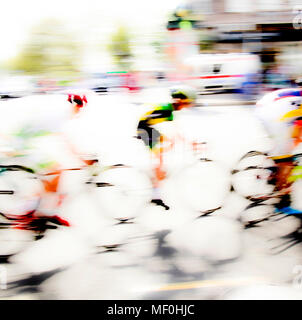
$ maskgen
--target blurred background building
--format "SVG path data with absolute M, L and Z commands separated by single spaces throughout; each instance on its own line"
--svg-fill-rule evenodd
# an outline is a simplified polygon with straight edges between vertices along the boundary
M 241 0 L 192 0 L 177 8 L 167 24 L 167 28 L 171 34 L 178 33 L 177 38 L 187 39 L 187 46 L 191 46 L 191 52 L 206 53 L 252 53 L 259 56 L 261 63 L 264 83 L 275 82 L 270 85 L 275 88 L 290 84 L 301 77 L 302 67 L 302 43 L 301 14 L 302 6 L 299 1 L 291 0 L 263 1 Z M 169 51 L 170 55 L 178 56 L 178 61 L 183 60 L 184 52 L 189 52 L 189 49 L 176 49 L 172 47 Z M 186 36 L 190 29 L 191 37 Z M 172 45 L 177 46 L 177 41 Z M 168 39 L 173 39 L 174 35 Z
M 204 77 L 235 77 L 223 70 L 225 62 L 225 54 L 233 54 L 233 60 L 238 59 L 238 54 L 256 55 L 260 62 L 260 67 L 253 70 L 247 65 L 238 76 L 250 83 L 247 78 L 257 72 L 257 83 L 261 82 L 268 90 L 296 84 L 302 75 L 302 5 L 296 0 L 189 0 L 181 2 L 172 0 L 167 1 L 164 5 L 157 2 L 143 6 L 139 1 L 133 0 L 123 4 L 116 1 L 100 3 L 92 0 L 69 13 L 67 3 L 58 1 L 47 9 L 53 14 L 49 18 L 47 12 L 41 7 L 40 15 L 33 16 L 40 3 L 35 0 L 31 0 L 24 8 L 27 12 L 27 25 L 32 19 L 31 27 L 23 30 L 24 37 L 12 51 L 16 30 L 8 27 L 3 33 L 6 45 L 3 49 L 10 48 L 11 56 L 0 64 L 0 96 L 24 95 L 26 81 L 28 84 L 28 92 L 48 92 L 71 86 L 84 86 L 103 94 L 121 88 L 136 92 L 141 88 L 161 84 L 167 81 L 184 81 L 190 78 Z M 198 71 L 192 71 L 192 66 L 186 63 L 187 59 L 209 66 Z M 10 14 L 16 15 L 12 3 L 4 14 L 11 26 Z M 19 22 L 25 23 L 24 17 L 20 16 Z M 206 61 L 210 58 L 214 61 L 211 65 Z M 190 58 L 198 56 L 197 61 Z M 249 60 L 255 60 L 250 56 Z M 212 87 L 218 86 L 212 83 Z

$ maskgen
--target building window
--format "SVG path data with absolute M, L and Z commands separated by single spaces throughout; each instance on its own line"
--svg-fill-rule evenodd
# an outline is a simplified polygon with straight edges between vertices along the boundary
M 224 7 L 225 5 L 225 11 L 228 12 L 250 12 L 254 11 L 255 7 L 254 2 L 253 0 L 239 0 L 241 1 L 235 0 L 225 0 Z
M 198 14 L 209 14 L 213 13 L 213 11 L 212 0 L 194 0 L 192 2 L 191 0 L 191 5 L 194 12 Z M 214 1 L 216 0 L 213 0 Z
M 262 1 L 264 0 L 258 0 L 257 3 L 257 11 L 280 11 L 284 9 L 284 1 L 280 0 L 268 0 Z

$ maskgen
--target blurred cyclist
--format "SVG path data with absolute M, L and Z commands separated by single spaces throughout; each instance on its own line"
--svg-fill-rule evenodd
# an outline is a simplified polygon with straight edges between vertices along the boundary
M 81 111 L 87 104 L 87 98 L 85 94 L 73 93 L 69 93 L 67 100 L 70 104 L 72 112 L 70 117 L 67 121 L 72 119 L 77 116 L 78 116 Z M 54 173 L 50 175 L 54 177 L 43 181 L 44 186 L 46 192 L 57 192 L 58 186 L 62 172 L 62 167 L 61 169 L 60 164 L 53 161 L 52 165 L 48 168 L 50 170 Z M 71 143 L 65 136 L 61 136 L 64 142 L 65 147 L 74 155 L 80 160 L 80 157 L 74 146 Z M 81 159 L 81 161 L 86 162 L 86 160 Z M 53 132 L 56 134 L 59 132 Z
M 69 92 L 67 101 L 72 105 L 73 109 L 73 114 L 77 114 L 80 112 L 81 108 L 85 107 L 87 103 L 87 98 L 85 94 L 80 94 L 70 93 Z
M 273 140 L 274 146 L 272 150 L 269 151 L 270 155 L 277 165 L 277 171 L 275 176 L 276 182 L 276 190 L 282 192 L 289 193 L 290 188 L 292 181 L 290 178 L 294 165 L 294 161 L 295 147 L 301 142 L 302 134 L 302 125 L 301 121 L 302 117 L 302 111 L 301 107 L 302 101 L 302 90 L 299 88 L 289 88 L 285 89 L 280 89 L 267 94 L 263 98 L 257 102 L 255 114 L 262 122 L 266 130 Z
M 63 133 L 63 129 L 67 123 L 80 115 L 81 110 L 83 110 L 87 104 L 87 96 L 78 92 L 74 93 L 73 92 L 57 97 L 50 95 L 49 97 L 43 96 L 43 99 L 48 99 L 51 105 L 53 102 L 59 106 L 53 106 L 50 114 L 46 114 L 44 106 L 28 120 L 18 126 L 19 128 L 6 137 L 12 147 L 11 151 L 4 153 L 5 156 L 12 157 L 17 161 L 19 159 L 22 165 L 28 166 L 41 175 L 41 180 L 43 187 L 42 194 L 39 195 L 42 200 L 39 207 L 39 212 L 34 213 L 37 215 L 52 215 L 54 210 L 59 207 L 65 196 L 64 194 L 59 194 L 58 190 L 60 179 L 64 170 L 71 163 L 76 163 L 80 166 L 89 163 L 80 157 L 75 147 Z
M 164 204 L 158 192 L 159 182 L 166 178 L 166 173 L 163 169 L 162 152 L 163 154 L 163 145 L 165 137 L 154 127 L 158 124 L 167 121 L 173 121 L 174 117 L 174 112 L 185 108 L 194 107 L 197 96 L 195 89 L 185 85 L 180 85 L 171 88 L 170 90 L 171 102 L 164 104 L 155 105 L 150 111 L 146 113 L 140 118 L 137 129 L 137 135 L 151 151 L 153 156 L 157 159 L 154 169 L 154 175 L 153 184 L 154 194 L 152 202 L 156 204 L 161 205 L 167 210 L 170 208 Z

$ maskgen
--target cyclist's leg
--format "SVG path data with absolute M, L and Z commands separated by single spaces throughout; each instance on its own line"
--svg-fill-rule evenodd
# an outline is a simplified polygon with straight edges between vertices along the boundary
M 297 192 L 297 186 L 294 185 L 297 181 L 301 179 L 301 167 L 299 159 L 300 157 L 299 155 L 300 153 L 298 145 L 302 142 L 302 124 L 301 120 L 297 120 L 294 124 L 291 136 L 293 140 L 292 143 L 292 150 L 291 162 L 287 164 L 287 168 L 286 168 L 281 171 L 286 179 L 284 185 L 289 191 L 286 198 L 284 197 L 285 201 L 281 201 L 279 206 L 275 210 L 286 214 L 301 215 L 302 213 L 301 208 L 298 204 L 298 210 L 296 209 L 297 203 L 297 199 L 301 196 Z
M 156 143 L 152 145 L 151 152 L 152 160 L 154 161 L 153 172 L 153 177 L 152 181 L 153 187 L 153 194 L 151 202 L 164 207 L 167 211 L 170 208 L 163 202 L 160 190 L 161 190 L 161 185 L 162 181 L 166 178 L 166 172 L 163 167 L 164 165 L 163 154 L 164 156 L 164 147 L 165 137 L 161 134 L 155 142 Z
M 159 143 L 157 147 L 156 145 L 152 151 L 154 155 L 155 163 L 154 169 L 155 179 L 156 180 L 155 182 L 156 186 L 158 186 L 160 182 L 166 178 L 166 173 L 164 169 L 163 170 L 164 163 L 163 159 L 164 151 L 164 136 L 162 135 L 160 135 L 159 139 Z
M 284 155 L 282 156 L 276 156 L 272 157 L 277 167 L 277 170 L 275 174 L 275 180 L 276 190 L 279 191 L 286 189 L 290 187 L 292 183 L 289 181 L 292 171 L 294 167 L 293 157 L 290 155 Z
M 294 160 L 295 149 L 302 141 L 302 121 L 299 120 L 295 122 L 291 132 L 291 141 L 289 138 L 285 146 L 285 151 L 288 151 L 288 154 L 278 157 L 272 157 L 276 164 L 278 169 L 276 179 L 276 186 L 278 190 L 284 189 L 290 187 L 292 183 L 291 176 L 295 165 Z
M 43 184 L 45 193 L 56 193 L 58 190 L 59 183 L 62 173 L 62 171 L 60 171 L 56 173 L 49 176 L 47 180 L 45 177 L 45 176 L 41 179 Z
M 36 171 L 39 175 L 43 187 L 40 196 L 41 200 L 40 205 L 38 209 L 37 215 L 51 215 L 57 211 L 61 205 L 65 195 L 60 192 L 59 187 L 63 172 L 62 168 L 59 162 L 54 159 L 54 157 L 49 157 L 49 155 L 44 156 L 43 152 L 39 153 L 39 150 L 36 150 L 36 156 L 32 158 L 35 162 L 34 166 Z
M 143 140 L 144 144 L 147 146 L 150 151 L 151 160 L 152 164 L 152 179 L 151 177 L 153 193 L 151 203 L 163 206 L 168 211 L 169 207 L 165 205 L 161 199 L 160 187 L 161 183 L 166 176 L 166 174 L 163 168 L 163 157 L 164 147 L 163 149 L 164 137 L 157 130 L 152 127 L 146 127 L 138 129 L 138 137 Z
M 58 189 L 62 173 L 62 172 L 59 174 L 52 175 L 51 174 L 50 179 L 45 179 L 45 176 L 42 180 L 43 185 L 44 189 L 42 195 L 41 194 L 42 200 L 39 209 L 40 212 L 43 216 L 46 212 L 52 214 L 57 211 L 62 204 L 66 196 L 65 194 L 59 192 Z
M 274 161 L 277 169 L 274 176 L 275 180 L 276 191 L 286 190 L 284 189 L 290 188 L 291 184 L 289 178 L 294 167 L 294 163 L 292 153 L 294 148 L 293 141 L 294 140 L 293 135 L 296 134 L 291 128 L 280 128 L 280 132 L 276 130 L 274 136 L 275 143 L 274 147 L 269 154 Z
M 276 181 L 276 189 L 278 196 L 280 200 L 275 206 L 275 213 L 293 214 L 297 214 L 298 211 L 292 208 L 292 198 L 293 184 L 296 180 L 292 178 L 295 174 L 295 166 L 294 156 L 289 155 L 288 158 L 284 157 L 280 159 L 274 159 L 277 166 Z
M 49 135 L 37 138 L 32 141 L 31 148 L 32 159 L 35 169 L 41 178 L 44 188 L 42 196 L 41 209 L 46 212 L 55 212 L 61 206 L 62 202 L 66 195 L 63 190 L 59 190 L 65 169 L 71 167 L 77 167 L 85 163 L 76 157 L 76 152 L 71 152 L 73 151 L 67 139 L 66 140 L 62 134 L 49 134 Z
M 162 171 L 163 165 L 163 136 L 159 132 L 159 131 L 154 128 L 149 126 L 147 126 L 138 129 L 138 137 L 143 141 L 146 146 L 150 151 L 151 158 L 153 170 L 153 176 L 152 180 L 155 187 L 157 187 L 159 183 L 165 177 L 163 170 Z

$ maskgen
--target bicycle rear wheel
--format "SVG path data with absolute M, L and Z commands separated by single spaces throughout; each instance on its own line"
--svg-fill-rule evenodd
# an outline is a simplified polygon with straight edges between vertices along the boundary
M 95 177 L 92 183 L 94 185 L 93 192 L 96 196 L 104 214 L 109 217 L 114 219 L 123 220 L 133 219 L 140 214 L 142 208 L 150 202 L 152 195 L 152 184 L 150 178 L 142 172 L 132 167 L 124 165 L 115 165 L 110 167 L 97 177 Z
M 3 215 L 23 215 L 28 212 L 36 210 L 39 205 L 41 192 L 43 189 L 42 183 L 30 168 L 25 167 L 16 165 L 8 165 L 4 166 L 0 166 L 0 213 Z
M 180 200 L 183 207 L 204 213 L 208 212 L 212 212 L 221 207 L 224 203 L 225 199 L 229 193 L 230 187 L 230 175 L 228 170 L 215 161 L 207 159 L 202 159 L 180 171 L 176 178 L 174 186 L 174 198 Z

